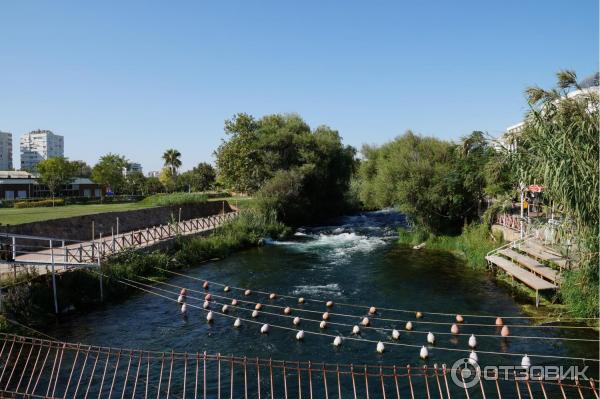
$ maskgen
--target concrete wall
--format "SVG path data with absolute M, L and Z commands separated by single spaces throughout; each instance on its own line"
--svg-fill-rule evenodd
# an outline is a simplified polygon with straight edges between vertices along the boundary
M 110 212 L 23 224 L 7 227 L 8 232 L 18 234 L 61 238 L 75 240 L 87 241 L 92 239 L 92 220 L 94 224 L 95 234 L 97 238 L 101 233 L 106 236 L 111 234 L 111 228 L 116 229 L 116 219 L 119 218 L 119 233 L 169 223 L 172 217 L 177 220 L 181 208 L 181 220 L 203 217 L 220 213 L 224 210 L 226 212 L 233 211 L 227 201 L 216 201 L 199 204 L 186 204 L 178 206 L 169 206 L 119 212 Z

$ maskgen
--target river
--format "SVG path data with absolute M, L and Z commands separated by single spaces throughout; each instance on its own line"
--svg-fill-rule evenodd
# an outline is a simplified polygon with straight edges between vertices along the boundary
M 373 326 L 400 329 L 400 339 L 394 342 L 387 331 L 364 330 L 360 338 L 387 343 L 385 354 L 376 353 L 374 342 L 345 340 L 339 348 L 333 348 L 333 337 L 308 334 L 319 331 L 318 324 L 303 322 L 300 327 L 308 332 L 303 342 L 295 340 L 295 331 L 276 329 L 276 325 L 294 327 L 290 319 L 261 314 L 257 320 L 272 324 L 269 335 L 259 333 L 260 326 L 244 322 L 241 329 L 232 328 L 233 320 L 219 315 L 220 306 L 213 305 L 216 322 L 208 324 L 203 309 L 190 307 L 187 321 L 182 318 L 176 303 L 150 293 L 140 292 L 127 300 L 87 314 L 70 318 L 48 327 L 47 333 L 66 341 L 146 350 L 220 353 L 263 358 L 322 361 L 334 363 L 418 365 L 438 363 L 452 364 L 455 360 L 468 355 L 467 336 L 441 335 L 449 332 L 453 317 L 432 315 L 427 312 L 515 316 L 525 316 L 509 289 L 500 286 L 484 271 L 472 270 L 449 253 L 404 248 L 395 243 L 397 228 L 405 223 L 403 216 L 393 211 L 379 211 L 341 218 L 332 225 L 301 229 L 289 241 L 269 241 L 265 246 L 239 252 L 225 259 L 203 264 L 183 272 L 188 276 L 290 296 L 395 309 L 420 310 L 426 315 L 421 321 L 449 324 L 415 324 L 414 332 L 404 332 L 404 322 L 380 321 L 376 318 L 420 321 L 413 314 L 381 309 L 373 319 Z M 522 354 L 531 354 L 533 364 L 555 364 L 556 360 L 535 357 L 534 354 L 595 358 L 598 354 L 598 343 L 542 339 L 554 337 L 598 339 L 592 330 L 524 327 L 515 325 L 528 325 L 528 319 L 508 319 L 514 335 L 540 337 L 535 339 L 500 338 L 496 327 L 461 326 L 461 333 L 487 334 L 493 337 L 479 337 L 477 349 L 483 351 L 520 354 L 516 356 L 479 354 L 480 364 L 520 364 Z M 300 307 L 295 300 L 282 298 L 272 301 L 255 293 L 247 298 L 235 291 L 225 294 L 220 286 L 212 285 L 209 290 L 215 295 L 225 295 L 270 304 L 325 311 L 325 305 L 308 302 Z M 355 315 L 353 319 L 333 315 L 330 321 L 357 325 L 366 310 L 335 305 L 330 311 Z M 166 281 L 170 284 L 201 290 L 201 281 L 182 276 L 175 276 Z M 429 360 L 425 362 L 419 359 L 419 346 L 425 345 L 427 331 L 438 333 L 435 345 L 429 345 Z M 324 333 L 351 337 L 351 327 L 330 325 Z M 465 323 L 493 324 L 495 320 L 465 317 Z M 249 312 L 238 310 L 232 314 L 249 319 Z M 418 347 L 394 346 L 392 342 L 414 345 Z M 189 303 L 200 307 L 203 302 L 188 299 Z M 466 352 L 452 352 L 440 348 L 462 349 Z M 280 314 L 282 310 L 264 309 Z M 561 364 L 578 363 L 563 360 Z M 177 290 L 163 285 L 164 289 Z

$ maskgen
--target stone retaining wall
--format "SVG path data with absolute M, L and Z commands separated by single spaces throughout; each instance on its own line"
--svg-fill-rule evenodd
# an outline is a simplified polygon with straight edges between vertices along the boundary
M 115 212 L 110 212 L 29 223 L 6 227 L 9 233 L 37 236 L 53 237 L 83 241 L 92 240 L 92 223 L 93 221 L 96 239 L 101 234 L 105 236 L 110 235 L 112 229 L 116 230 L 117 218 L 119 218 L 119 229 L 120 233 L 168 223 L 173 220 L 177 220 L 181 208 L 181 220 L 191 219 L 208 216 L 223 212 L 229 212 L 233 210 L 227 201 L 213 201 L 205 203 L 158 207 L 127 211 Z

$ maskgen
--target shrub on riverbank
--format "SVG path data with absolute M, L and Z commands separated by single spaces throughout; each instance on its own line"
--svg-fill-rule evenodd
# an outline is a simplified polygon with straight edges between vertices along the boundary
M 484 268 L 487 264 L 485 257 L 488 252 L 502 245 L 502 238 L 501 234 L 493 233 L 488 225 L 484 224 L 472 224 L 464 227 L 461 234 L 453 236 L 443 235 L 436 236 L 428 232 L 422 228 L 416 227 L 411 230 L 401 229 L 399 232 L 399 242 L 405 244 L 413 246 L 425 242 L 425 248 L 430 249 L 443 250 L 451 252 L 460 258 L 465 260 L 466 264 L 472 268 Z
M 190 240 L 181 240 L 175 254 L 175 258 L 178 263 L 183 265 L 192 266 L 200 260 L 207 260 L 213 258 L 222 258 L 236 250 L 261 245 L 262 240 L 266 237 L 277 238 L 289 234 L 289 228 L 277 221 L 274 213 L 265 213 L 253 210 L 246 210 L 237 218 L 228 223 L 209 236 Z

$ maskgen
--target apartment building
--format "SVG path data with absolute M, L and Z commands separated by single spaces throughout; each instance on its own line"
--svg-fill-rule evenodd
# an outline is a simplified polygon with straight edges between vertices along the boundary
M 12 133 L 0 131 L 0 171 L 9 171 L 13 169 Z
M 64 156 L 64 140 L 63 136 L 57 135 L 48 130 L 37 130 L 24 134 L 20 140 L 21 168 L 23 170 L 33 170 L 40 161 L 53 157 Z

